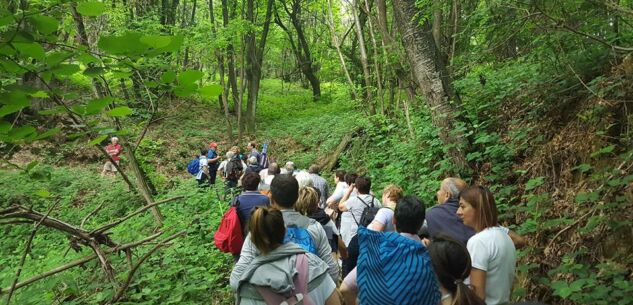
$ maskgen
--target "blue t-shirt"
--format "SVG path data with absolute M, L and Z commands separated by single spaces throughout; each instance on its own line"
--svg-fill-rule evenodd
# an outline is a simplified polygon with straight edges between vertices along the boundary
M 260 206 L 266 206 L 270 205 L 270 201 L 268 197 L 256 191 L 245 191 L 237 197 L 237 201 L 239 201 L 239 205 L 237 205 L 237 210 L 238 216 L 241 222 L 244 234 L 246 233 L 248 226 L 248 222 L 251 216 L 251 212 L 255 207 Z
M 207 157 L 209 160 L 212 159 L 216 158 L 218 156 L 216 151 L 211 149 L 209 149 L 208 152 Z M 209 165 L 209 169 L 213 169 L 217 170 L 219 164 L 220 163 L 216 161 L 215 163 L 210 163 Z

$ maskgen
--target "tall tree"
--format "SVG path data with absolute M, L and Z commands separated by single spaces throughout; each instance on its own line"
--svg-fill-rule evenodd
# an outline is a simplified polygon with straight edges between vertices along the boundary
M 248 91 L 247 99 L 246 122 L 247 132 L 255 132 L 256 112 L 256 108 L 262 73 L 263 56 L 272 18 L 274 0 L 267 0 L 266 10 L 261 32 L 258 41 L 255 29 L 250 29 L 246 37 L 246 65 L 245 69 Z M 255 0 L 247 0 L 246 20 L 256 25 L 256 13 Z
M 290 0 L 290 7 L 287 0 L 279 0 L 280 3 L 290 20 L 295 30 L 294 33 L 288 27 L 284 25 L 283 20 L 280 18 L 278 10 L 275 11 L 275 21 L 287 35 L 293 52 L 296 58 L 301 71 L 309 82 L 311 86 L 313 95 L 313 99 L 318 100 L 321 95 L 320 81 L 316 75 L 315 66 L 308 42 L 305 35 L 301 17 L 303 0 Z
M 448 148 L 448 154 L 457 168 L 463 170 L 468 166 L 463 149 L 463 142 L 460 136 L 455 133 L 455 123 L 456 117 L 455 96 L 444 64 L 437 49 L 432 32 L 432 26 L 428 20 L 423 20 L 415 5 L 416 0 L 393 0 L 393 5 L 395 18 L 409 62 L 418 85 L 422 91 L 430 110 L 433 123 L 439 130 L 439 137 Z

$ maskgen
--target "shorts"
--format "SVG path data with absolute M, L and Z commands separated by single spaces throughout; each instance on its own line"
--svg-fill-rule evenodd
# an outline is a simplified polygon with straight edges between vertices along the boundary
M 103 170 L 106 171 L 117 172 L 117 169 L 111 161 L 107 161 L 104 165 Z M 120 164 L 119 161 L 115 161 L 118 166 Z

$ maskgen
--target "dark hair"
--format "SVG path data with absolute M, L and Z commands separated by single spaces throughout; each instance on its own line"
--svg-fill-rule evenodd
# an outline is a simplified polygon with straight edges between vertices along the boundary
M 475 231 L 480 231 L 486 228 L 493 227 L 498 224 L 498 212 L 493 195 L 486 187 L 480 186 L 471 186 L 460 193 L 460 199 L 465 201 L 471 205 L 475 211 Z
M 269 166 L 268 170 L 268 174 L 271 175 L 276 175 L 280 174 L 280 169 L 277 163 L 271 163 Z
M 200 155 L 207 155 L 208 151 L 208 149 L 204 148 L 200 150 Z
M 346 174 L 344 179 L 347 184 L 349 185 L 353 184 L 358 176 L 356 173 L 353 173 L 351 172 Z
M 345 181 L 346 172 L 343 170 L 337 170 L 335 173 L 335 175 L 338 179 L 340 181 Z
M 257 190 L 257 188 L 261 180 L 260 176 L 257 173 L 253 172 L 249 172 L 242 177 L 242 185 L 244 189 L 249 191 L 253 191 Z
M 369 177 L 365 176 L 361 176 L 357 178 L 356 178 L 354 183 L 355 183 L 356 188 L 360 194 L 367 194 L 370 192 L 371 184 L 371 180 Z
M 485 302 L 478 297 L 475 292 L 465 285 L 463 281 L 470 275 L 471 263 L 469 252 L 462 243 L 446 235 L 440 234 L 434 238 L 428 247 L 428 252 L 436 275 L 442 287 L 449 291 L 453 299 L 453 305 L 485 305 Z
M 281 207 L 286 208 L 293 208 L 298 198 L 299 186 L 297 180 L 293 176 L 289 175 L 275 175 L 271 183 L 270 189 L 271 191 L 272 199 L 275 203 Z
M 313 164 L 309 167 L 308 172 L 308 173 L 313 174 L 319 174 L 320 170 L 320 167 L 318 165 L 314 164 Z
M 417 234 L 424 221 L 425 215 L 425 205 L 417 196 L 409 195 L 410 196 L 405 196 L 398 201 L 394 213 L 394 217 L 396 221 L 396 230 L 401 233 Z
M 285 226 L 282 214 L 280 210 L 270 207 L 264 207 L 258 206 L 252 211 L 248 226 L 251 236 L 251 240 L 258 250 L 263 254 L 267 254 L 283 243 L 285 232 Z

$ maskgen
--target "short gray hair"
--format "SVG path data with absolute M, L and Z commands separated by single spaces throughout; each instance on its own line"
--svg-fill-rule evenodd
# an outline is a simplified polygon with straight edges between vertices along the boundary
M 299 189 L 301 189 L 303 187 L 312 187 L 313 185 L 313 181 L 309 173 L 305 172 L 306 171 L 301 171 L 294 176 L 297 181 L 299 185 Z
M 248 161 L 249 165 L 253 165 L 257 164 L 257 158 L 254 156 L 250 156 L 252 157 L 249 157 L 247 161 Z
M 461 192 L 462 191 L 468 186 L 462 179 L 458 178 L 454 178 L 450 177 L 452 178 L 447 178 L 442 181 L 442 187 L 446 191 L 447 191 L 451 194 L 450 197 L 452 199 L 458 199 Z
M 235 156 L 235 152 L 231 151 L 229 151 L 226 153 L 226 157 L 229 159 L 233 158 Z

